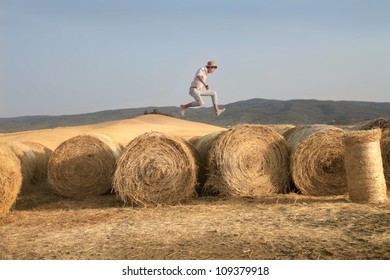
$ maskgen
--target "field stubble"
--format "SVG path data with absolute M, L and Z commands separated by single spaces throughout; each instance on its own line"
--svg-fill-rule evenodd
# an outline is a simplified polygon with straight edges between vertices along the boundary
M 373 259 L 390 259 L 390 205 L 375 205 L 350 203 L 347 196 L 317 197 L 309 197 L 295 194 L 275 195 L 257 199 L 247 197 L 225 199 L 213 197 L 198 197 L 185 204 L 173 206 L 161 206 L 149 208 L 133 208 L 129 205 L 125 205 L 113 194 L 82 199 L 66 199 L 51 192 L 46 183 L 33 185 L 19 197 L 14 209 L 7 217 L 0 220 L 0 259 L 74 259 L 78 260 L 97 259 L 109 260 L 122 259 L 269 259 L 350 259 L 354 260 Z

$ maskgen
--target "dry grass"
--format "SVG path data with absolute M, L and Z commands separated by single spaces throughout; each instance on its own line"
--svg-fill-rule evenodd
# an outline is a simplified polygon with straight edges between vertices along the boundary
M 0 259 L 123 259 L 132 260 L 155 259 L 304 259 L 365 259 L 388 260 L 390 256 L 390 235 L 388 228 L 390 221 L 390 205 L 375 206 L 366 204 L 349 203 L 347 196 L 311 197 L 294 194 L 274 195 L 261 198 L 235 198 L 225 199 L 209 197 L 194 198 L 189 204 L 150 208 L 139 208 L 125 207 L 113 194 L 76 200 L 63 198 L 52 193 L 43 183 L 34 188 L 34 192 L 22 195 L 17 202 L 15 209 L 7 217 L 0 220 Z

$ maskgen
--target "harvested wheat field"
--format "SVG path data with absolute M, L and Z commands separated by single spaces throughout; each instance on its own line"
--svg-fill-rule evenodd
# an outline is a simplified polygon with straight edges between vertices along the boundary
M 0 219 L 0 260 L 62 259 L 93 260 L 130 259 L 204 259 L 271 259 L 319 259 L 390 260 L 390 203 L 376 204 L 352 203 L 347 195 L 310 197 L 292 193 L 271 195 L 254 198 L 249 197 L 229 198 L 196 196 L 183 203 L 169 206 L 159 205 L 155 207 L 134 207 L 121 201 L 114 192 L 105 195 L 75 198 L 62 197 L 49 188 L 46 181 L 35 182 L 27 192 L 21 192 L 13 208 L 5 217 Z M 2 141 L 38 142 L 53 150 L 67 139 L 85 133 L 103 133 L 124 146 L 144 132 L 167 132 L 187 139 L 225 130 L 223 128 L 161 116 L 144 116 L 139 118 L 88 126 L 45 130 L 0 135 Z

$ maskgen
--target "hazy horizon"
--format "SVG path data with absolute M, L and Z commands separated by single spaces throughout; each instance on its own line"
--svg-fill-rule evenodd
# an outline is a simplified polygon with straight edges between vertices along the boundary
M 134 107 L 112 108 L 94 111 L 82 112 L 78 113 L 62 114 L 43 114 L 27 115 L 23 115 L 8 117 L 0 117 L 2 120 L 9 119 L 29 117 L 58 117 L 75 116 L 80 115 L 93 114 L 102 112 L 113 111 L 128 110 L 137 109 L 144 110 L 150 113 L 155 109 L 160 110 L 164 108 L 177 107 L 177 117 L 179 117 L 179 106 L 175 105 L 160 106 L 156 106 L 148 105 L 149 106 Z M 390 102 L 379 102 L 365 101 L 343 100 L 330 100 L 308 99 L 296 99 L 282 100 L 274 99 L 254 98 L 250 98 L 252 99 L 238 100 L 230 103 L 222 104 L 222 106 L 226 105 L 230 105 L 239 102 L 248 102 L 252 100 L 259 99 L 270 101 L 272 100 L 277 101 L 285 102 L 292 101 L 308 101 L 331 102 L 356 102 L 371 103 L 386 104 L 390 103 Z M 212 104 L 208 104 L 203 107 L 206 108 L 212 108 Z M 164 111 L 161 112 L 164 113 Z

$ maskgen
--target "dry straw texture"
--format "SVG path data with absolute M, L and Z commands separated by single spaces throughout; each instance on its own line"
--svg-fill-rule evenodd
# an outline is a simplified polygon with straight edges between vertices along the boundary
M 271 127 L 280 134 L 282 134 L 282 135 L 287 131 L 295 127 L 295 125 L 283 124 L 270 124 L 269 126 Z
M 217 194 L 223 196 L 250 196 L 257 197 L 272 194 L 286 192 L 289 180 L 288 171 L 288 152 L 285 140 L 282 136 L 269 126 L 244 124 L 246 125 L 239 125 L 227 131 L 207 135 L 198 141 L 196 147 L 201 156 L 201 162 L 207 169 L 207 180 L 204 186 L 204 192 L 207 194 Z
M 345 150 L 345 165 L 349 195 L 351 201 L 357 202 L 382 203 L 387 201 L 386 186 L 383 169 L 380 145 L 381 133 L 381 129 L 373 129 L 375 130 L 359 131 L 353 131 L 346 134 L 344 138 Z
M 141 206 L 171 205 L 183 202 L 194 196 L 195 191 L 197 168 L 193 152 L 189 145 L 184 139 L 163 133 L 152 132 L 143 134 L 134 139 L 129 143 L 119 161 L 117 169 L 114 176 L 114 188 L 118 196 L 122 201 Z
M 387 187 L 387 189 L 390 193 L 390 117 L 383 117 L 381 118 L 375 119 L 365 123 L 366 124 L 356 126 L 354 129 L 359 130 L 367 130 L 371 129 L 378 128 L 382 129 L 382 135 L 380 143 L 381 143 L 381 148 L 383 164 L 384 171 Z
M 15 155 L 19 158 L 21 166 L 21 170 L 23 179 L 22 182 L 23 188 L 26 188 L 30 186 L 35 172 L 36 171 L 37 165 L 36 158 L 34 153 L 30 147 L 20 142 L 16 141 L 6 141 L 5 144 L 8 145 Z
M 188 140 L 188 141 L 191 145 L 195 147 L 197 143 L 202 137 L 203 136 L 195 136 L 189 139 Z
M 382 117 L 372 120 L 371 120 L 363 124 L 357 125 L 355 128 L 355 130 L 366 130 L 378 128 L 385 129 L 390 129 L 390 117 Z
M 18 158 L 13 152 L 8 145 L 4 143 L 0 143 L 0 217 L 4 217 L 10 210 L 14 204 L 20 191 L 22 183 L 22 177 L 20 160 Z
M 221 134 L 222 136 L 222 132 L 215 132 L 206 135 L 200 138 L 196 143 L 195 147 L 199 154 L 201 163 L 204 167 L 207 167 L 208 165 L 209 156 L 209 152 L 214 143 Z
M 195 147 L 198 157 L 197 163 L 198 167 L 198 180 L 197 193 L 203 195 L 215 195 L 219 193 L 209 188 L 208 190 L 204 188 L 206 182 L 209 174 L 208 165 L 209 151 L 212 145 L 217 138 L 221 132 L 215 132 L 205 135 L 196 141 Z
M 65 141 L 58 146 L 51 155 L 48 164 L 48 180 L 51 188 L 60 195 L 67 197 L 79 197 L 94 196 L 104 194 L 110 191 L 112 187 L 112 178 L 116 168 L 116 162 L 120 155 L 121 151 L 118 145 L 105 135 L 93 134 L 89 135 L 82 135 L 74 137 Z
M 42 144 L 34 142 L 23 142 L 23 144 L 27 146 L 31 149 L 35 156 L 35 167 L 36 165 L 35 171 L 32 177 L 32 181 L 35 183 L 45 179 L 47 178 L 47 169 L 48 161 L 51 155 L 52 151 L 52 150 Z
M 338 195 L 346 193 L 347 187 L 344 163 L 344 159 L 343 130 L 336 127 L 325 125 L 312 125 L 310 126 L 298 126 L 288 131 L 284 134 L 290 151 L 290 169 L 293 181 L 296 187 L 302 194 L 311 196 L 334 195 Z

